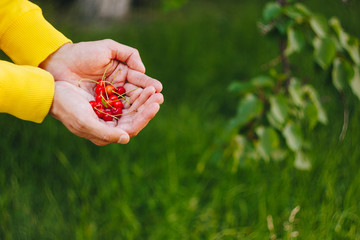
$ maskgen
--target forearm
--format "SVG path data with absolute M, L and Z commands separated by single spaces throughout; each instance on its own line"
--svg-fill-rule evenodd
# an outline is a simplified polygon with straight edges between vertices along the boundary
M 41 123 L 48 113 L 52 103 L 54 94 L 54 80 L 51 74 L 39 68 L 28 66 L 20 66 L 4 61 L 0 61 L 0 112 L 8 113 L 21 119 Z
M 58 31 L 49 23 L 44 18 L 41 10 L 37 5 L 25 0 L 0 0 L 0 47 L 16 64 L 37 66 L 52 53 L 64 44 L 71 41 Z

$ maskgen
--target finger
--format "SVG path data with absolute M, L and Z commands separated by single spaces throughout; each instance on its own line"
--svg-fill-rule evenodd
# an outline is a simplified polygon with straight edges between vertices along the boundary
M 128 68 L 127 66 L 123 64 L 118 62 L 118 64 L 117 66 L 107 78 L 106 81 L 110 82 L 111 83 L 115 86 L 120 86 L 124 85 L 124 84 L 126 80 Z
M 156 92 L 161 92 L 163 87 L 160 81 L 159 81 L 144 74 L 140 72 L 129 69 L 127 77 L 127 81 L 137 86 L 145 88 L 145 87 L 152 86 L 156 89 Z
M 151 86 L 146 88 L 141 92 L 141 94 L 134 100 L 130 102 L 133 102 L 129 110 L 130 111 L 136 110 L 137 109 L 145 103 L 149 98 L 149 97 L 155 93 L 155 88 Z
M 141 113 L 142 112 L 146 109 L 148 105 L 152 103 L 156 103 L 160 105 L 164 102 L 164 96 L 160 93 L 156 93 L 152 95 L 145 101 L 147 102 L 143 102 L 138 108 L 135 108 L 137 104 L 134 103 L 129 110 L 130 111 L 135 111 L 135 110 Z M 141 103 L 140 99 L 139 102 L 140 103 Z
M 132 109 L 126 111 L 126 113 L 131 113 L 131 118 L 129 114 L 131 121 L 130 127 L 129 127 L 125 129 L 131 137 L 137 135 L 148 123 L 156 114 L 159 110 L 161 102 L 162 104 L 163 102 L 163 95 L 160 93 L 156 93 L 152 95 L 137 109 L 133 108 L 130 108 Z M 119 123 L 120 125 L 129 124 L 129 119 L 125 120 L 125 118 L 121 118 Z M 139 103 L 145 101 L 139 99 Z M 147 98 L 146 96 L 145 99 Z
M 141 113 L 137 113 L 134 118 L 132 124 L 131 130 L 128 132 L 131 137 L 136 136 L 149 122 L 156 114 L 159 110 L 161 105 L 155 102 L 151 102 L 151 103 L 146 104 L 146 106 Z
M 92 135 L 93 136 L 88 138 L 93 140 L 93 142 L 98 144 L 109 143 L 116 143 L 125 144 L 129 142 L 130 138 L 128 134 L 123 130 L 118 128 L 112 127 L 109 126 L 101 122 L 96 119 L 89 119 L 84 130 Z
M 145 67 L 140 57 L 140 55 L 137 49 L 124 45 L 112 40 L 106 38 L 105 43 L 111 51 L 113 60 L 114 59 L 116 59 L 125 63 L 132 69 L 133 69 L 142 73 L 145 73 Z
M 144 89 L 140 87 L 136 86 L 132 84 L 126 83 L 124 86 L 124 87 L 126 91 L 126 97 L 128 97 L 126 102 L 125 107 L 128 108 L 129 106 L 129 104 L 133 104 L 138 97 L 140 96 Z

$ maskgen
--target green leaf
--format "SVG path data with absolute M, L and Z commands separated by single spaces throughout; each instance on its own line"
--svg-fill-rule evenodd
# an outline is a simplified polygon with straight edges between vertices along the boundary
M 285 137 L 287 145 L 291 150 L 296 151 L 300 150 L 303 143 L 303 138 L 301 130 L 301 127 L 297 124 L 291 123 L 289 122 L 285 127 L 283 132 L 283 136 Z
M 343 30 L 339 20 L 336 18 L 331 18 L 329 22 L 330 22 L 330 25 L 334 30 L 337 35 L 337 36 L 342 47 L 343 48 L 347 51 L 354 62 L 355 64 L 359 65 L 360 63 L 359 42 L 357 38 L 351 36 Z
M 328 27 L 327 19 L 324 16 L 315 14 L 311 16 L 310 21 L 310 25 L 313 30 L 318 37 L 322 38 L 326 38 L 329 30 Z
M 244 82 L 236 81 L 232 82 L 229 86 L 228 88 L 230 92 L 238 93 L 243 94 L 249 92 L 253 92 L 257 90 L 259 88 L 273 87 L 274 85 L 274 79 L 266 75 L 260 75 L 253 78 L 249 81 Z
M 360 101 L 360 71 L 358 66 L 356 66 L 352 69 L 354 69 L 354 75 L 350 81 L 350 86 L 352 90 L 352 91 L 359 99 Z
M 271 112 L 272 111 L 268 111 L 266 115 L 267 119 L 272 127 L 277 128 L 275 129 L 281 130 L 283 129 L 283 125 L 278 121 L 277 120 L 273 115 Z
M 318 115 L 318 121 L 324 124 L 327 124 L 328 121 L 326 113 L 324 109 L 323 108 L 317 93 L 315 89 L 309 85 L 305 85 L 303 88 L 304 93 L 307 93 L 310 99 L 314 104 L 316 107 Z
M 270 97 L 270 110 L 275 120 L 282 124 L 286 121 L 288 114 L 289 107 L 288 106 L 288 99 L 283 95 L 276 95 L 278 96 L 274 96 Z
M 305 16 L 304 13 L 297 8 L 290 5 L 284 7 L 284 14 L 290 18 L 295 20 L 297 23 L 301 23 L 303 20 Z
M 280 34 L 285 36 L 287 33 L 287 29 L 292 27 L 294 25 L 295 21 L 296 20 L 290 19 L 283 19 L 280 21 L 276 22 L 276 25 L 275 25 L 278 30 Z
M 346 47 L 347 52 L 348 52 L 355 64 L 360 65 L 360 61 L 359 46 L 359 41 L 358 39 L 354 37 L 350 37 L 348 43 Z
M 353 78 L 354 74 L 354 70 L 350 63 L 347 61 L 339 58 L 335 58 L 333 64 L 332 77 L 332 81 L 336 89 L 340 92 L 344 90 L 345 86 L 347 86 L 349 81 Z
M 347 44 L 348 46 L 349 37 L 350 37 L 343 29 L 338 18 L 337 18 L 334 17 L 329 20 L 329 24 L 333 29 L 337 35 L 339 41 L 343 48 L 346 48 Z
M 296 106 L 300 106 L 300 107 L 304 105 L 305 104 L 303 98 L 303 92 L 302 87 L 300 83 L 296 78 L 292 78 L 291 80 L 290 78 L 289 93 L 291 98 Z
M 106 109 L 108 106 L 104 98 L 101 98 L 102 103 Z
M 255 90 L 255 87 L 251 84 L 252 83 L 247 81 L 245 82 L 235 81 L 231 83 L 228 88 L 230 92 L 242 94 L 247 92 L 251 92 Z
M 335 41 L 331 38 L 315 38 L 314 43 L 313 41 L 314 49 L 314 56 L 316 61 L 323 69 L 327 69 L 332 62 L 336 54 L 336 45 Z
M 296 3 L 294 6 L 298 12 L 299 11 L 301 13 L 305 16 L 310 16 L 312 14 L 310 10 L 304 5 L 300 3 Z
M 281 6 L 276 2 L 270 2 L 266 4 L 263 11 L 263 19 L 268 23 L 273 20 L 279 16 L 280 16 L 281 12 Z
M 255 77 L 250 80 L 253 86 L 257 87 L 255 88 L 264 87 L 273 87 L 274 85 L 274 79 L 266 75 L 260 75 Z
M 251 94 L 247 94 L 241 101 L 238 107 L 237 114 L 234 119 L 232 119 L 229 125 L 230 129 L 235 128 L 240 128 L 245 124 L 249 122 L 253 119 L 259 115 L 260 115 L 264 108 L 263 104 L 255 95 Z
M 278 149 L 280 144 L 279 137 L 277 133 L 273 128 L 269 127 L 263 128 L 265 127 L 261 127 L 256 130 L 256 132 L 259 138 L 259 142 L 258 143 L 257 148 L 263 159 L 267 161 L 271 159 L 270 158 L 274 150 Z
M 306 154 L 301 151 L 298 151 L 296 154 L 295 160 L 294 164 L 297 169 L 302 170 L 310 170 L 311 168 L 311 163 L 310 159 Z
M 287 47 L 285 51 L 285 52 L 287 55 L 291 55 L 292 53 L 299 52 L 302 50 L 305 44 L 305 38 L 302 32 L 298 30 L 294 29 L 290 27 L 287 31 L 287 40 L 288 38 Z

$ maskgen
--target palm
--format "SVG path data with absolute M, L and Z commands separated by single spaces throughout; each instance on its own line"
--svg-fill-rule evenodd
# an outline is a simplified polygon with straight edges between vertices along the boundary
M 77 135 L 88 139 L 98 145 L 104 145 L 110 142 L 118 142 L 121 135 L 126 134 L 122 129 L 115 129 L 115 123 L 111 122 L 105 122 L 99 119 L 92 109 L 88 102 L 93 96 L 82 89 L 64 81 L 55 82 L 55 91 L 54 100 L 50 112 L 52 116 L 59 120 L 73 133 Z
M 90 117 L 91 108 L 87 101 L 93 100 L 95 95 L 94 90 L 96 80 L 100 79 L 104 79 L 115 86 L 124 86 L 127 92 L 128 104 L 125 104 L 122 117 L 116 122 L 106 122 L 107 126 L 115 127 L 120 131 L 124 131 L 130 136 L 134 136 L 138 134 L 157 113 L 163 100 L 163 96 L 159 92 L 163 89 L 160 82 L 144 74 L 145 69 L 139 63 L 136 57 L 136 53 L 132 54 L 124 54 L 128 57 L 123 60 L 117 60 L 121 54 L 113 50 L 101 40 L 97 42 L 84 42 L 65 46 L 61 48 L 40 66 L 51 73 L 57 82 L 67 82 L 73 85 L 82 87 L 77 89 L 78 93 L 83 96 L 81 102 L 75 104 L 83 111 L 82 115 Z M 74 98 L 73 101 L 77 96 L 69 96 L 69 99 Z M 102 120 L 95 117 L 97 121 L 103 122 Z M 96 116 L 93 111 L 92 117 Z M 129 68 L 132 66 L 138 69 Z M 127 62 L 124 64 L 120 61 Z M 62 122 L 66 121 L 63 118 Z M 78 111 L 80 109 L 73 109 Z

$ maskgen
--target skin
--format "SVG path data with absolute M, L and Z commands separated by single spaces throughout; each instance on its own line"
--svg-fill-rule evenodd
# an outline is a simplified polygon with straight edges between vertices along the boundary
M 118 143 L 125 144 L 129 142 L 130 138 L 137 135 L 159 111 L 160 107 L 164 100 L 161 93 L 162 88 L 162 84 L 157 80 L 145 75 L 145 68 L 136 49 L 129 47 L 108 39 L 90 42 L 70 43 L 64 45 L 51 55 L 43 62 L 39 66 L 53 75 L 55 80 L 55 91 L 54 100 L 50 112 L 53 117 L 61 121 L 70 131 L 78 136 L 88 139 L 97 145 L 102 146 L 111 143 Z M 113 82 L 114 86 L 124 86 L 128 93 L 128 103 L 125 103 L 123 113 L 125 114 L 117 121 L 106 122 L 98 118 L 91 107 L 89 101 L 94 99 L 94 92 L 95 82 L 79 79 L 88 79 L 97 80 L 103 77 L 104 71 L 106 80 L 107 81 Z

